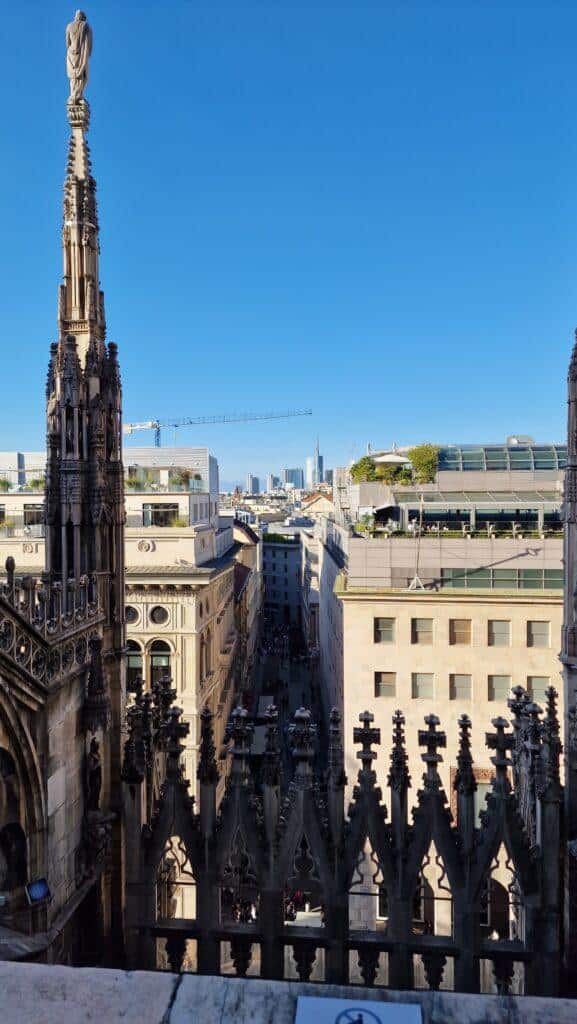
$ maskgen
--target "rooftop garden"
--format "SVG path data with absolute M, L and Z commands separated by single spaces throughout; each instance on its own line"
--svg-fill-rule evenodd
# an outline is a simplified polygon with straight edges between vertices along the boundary
M 351 466 L 349 472 L 354 483 L 375 482 L 381 482 L 390 485 L 409 485 L 431 483 L 435 480 L 438 467 L 440 447 L 427 442 L 411 448 L 406 455 L 410 464 L 396 463 L 378 463 L 369 455 L 363 457 Z
M 559 538 L 563 536 L 563 526 L 547 526 L 542 530 L 527 527 L 514 523 L 507 526 L 501 525 L 493 527 L 486 524 L 472 530 L 468 527 L 459 530 L 441 525 L 437 528 L 430 526 L 423 527 L 421 535 L 423 538 L 460 539 L 467 538 L 472 540 L 513 539 L 523 540 L 530 539 L 536 539 Z M 383 539 L 415 539 L 418 535 L 418 529 L 412 530 L 402 530 L 389 525 L 376 523 L 373 516 L 365 516 L 352 528 L 356 534 Z

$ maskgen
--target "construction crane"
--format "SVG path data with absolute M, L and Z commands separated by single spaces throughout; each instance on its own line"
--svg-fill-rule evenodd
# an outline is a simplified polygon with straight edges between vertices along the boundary
M 247 422 L 280 419 L 312 415 L 312 409 L 290 410 L 279 412 L 251 413 L 234 413 L 227 415 L 186 418 L 174 421 L 165 421 L 153 420 L 123 424 L 123 434 L 130 435 L 137 431 L 144 430 L 154 430 L 154 447 L 161 447 L 161 430 L 164 428 L 176 430 L 184 426 L 209 425 L 213 424 Z

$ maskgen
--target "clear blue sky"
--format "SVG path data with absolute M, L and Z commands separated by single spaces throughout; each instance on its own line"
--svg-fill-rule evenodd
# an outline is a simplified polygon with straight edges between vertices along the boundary
M 91 148 L 99 192 L 102 268 L 110 338 L 119 343 L 127 420 L 311 405 L 315 417 L 265 424 L 180 431 L 181 443 L 208 443 L 218 456 L 224 481 L 304 463 L 318 432 L 326 465 L 343 464 L 370 443 L 499 440 L 512 431 L 559 441 L 565 434 L 565 374 L 577 312 L 577 10 L 574 5 L 504 7 L 501 3 L 397 4 L 211 3 L 142 4 L 94 2 L 86 8 L 95 36 L 88 96 L 92 110 Z M 0 257 L 4 389 L 0 413 L 0 448 L 36 448 L 44 442 L 43 391 L 49 343 L 55 336 L 56 293 L 60 275 L 60 202 L 66 150 L 64 28 L 75 7 L 53 0 L 3 7 L 1 36 Z

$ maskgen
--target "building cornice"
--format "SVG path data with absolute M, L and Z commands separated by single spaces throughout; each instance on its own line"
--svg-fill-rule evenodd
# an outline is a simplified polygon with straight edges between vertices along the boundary
M 366 588 L 356 587 L 344 589 L 337 579 L 334 590 L 335 595 L 343 602 L 387 602 L 396 603 L 403 602 L 439 604 L 479 604 L 493 605 L 506 600 L 508 604 L 517 604 L 521 606 L 533 606 L 537 603 L 542 604 L 563 606 L 563 592 L 546 590 L 506 590 L 496 589 L 492 590 L 450 589 L 444 587 L 442 591 L 411 591 L 395 588 Z

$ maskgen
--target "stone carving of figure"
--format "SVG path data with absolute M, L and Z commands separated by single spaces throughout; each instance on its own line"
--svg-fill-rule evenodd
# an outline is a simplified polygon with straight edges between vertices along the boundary
M 96 318 L 95 291 L 93 282 L 90 278 L 87 283 L 86 311 L 87 319 L 92 320 Z
M 99 810 L 100 795 L 102 782 L 102 770 L 99 744 L 97 738 L 93 736 L 87 756 L 86 773 L 86 806 L 88 811 L 95 811 Z
M 88 77 L 88 64 L 92 49 L 92 32 L 83 11 L 76 11 L 74 21 L 68 24 L 66 30 L 67 62 L 67 72 L 70 82 L 70 98 L 72 102 L 76 103 L 82 100 Z
M 60 432 L 60 414 L 57 400 L 55 395 L 52 395 L 47 406 L 47 421 L 49 434 L 54 435 L 58 435 Z

